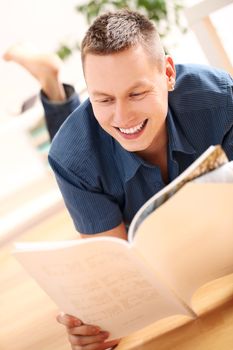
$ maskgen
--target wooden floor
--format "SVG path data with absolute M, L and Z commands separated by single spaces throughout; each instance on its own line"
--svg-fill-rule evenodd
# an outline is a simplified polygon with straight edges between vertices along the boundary
M 54 320 L 58 310 L 56 306 L 28 275 L 19 264 L 11 255 L 12 243 L 8 243 L 0 249 L 0 309 L 1 313 L 0 322 L 0 350 L 70 350 L 63 327 Z M 202 313 L 199 318 L 190 322 L 185 319 L 174 317 L 155 324 L 122 340 L 117 350 L 129 350 L 133 349 L 144 350 L 233 350 L 233 276 L 228 276 L 212 285 L 206 286 L 199 291 L 196 300 L 196 307 Z M 65 209 L 62 209 L 51 217 L 46 219 L 41 223 L 22 234 L 17 240 L 44 240 L 77 239 L 78 235 L 75 231 L 72 223 Z
M 12 248 L 12 244 L 10 243 L 2 247 L 0 251 L 0 310 L 1 314 L 0 321 L 0 350 L 64 350 L 69 348 L 63 327 L 56 322 L 55 317 L 58 311 L 57 307 L 29 276 L 11 255 Z M 18 240 L 39 240 L 76 239 L 78 236 L 65 209 L 63 209 L 52 217 L 45 220 L 39 225 L 29 230 L 19 237 Z

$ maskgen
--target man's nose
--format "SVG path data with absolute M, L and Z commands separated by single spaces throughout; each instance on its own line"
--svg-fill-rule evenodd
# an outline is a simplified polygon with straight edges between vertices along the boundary
M 129 122 L 129 109 L 126 103 L 119 101 L 118 100 L 115 104 L 114 115 L 114 122 L 115 126 L 120 127 L 126 127 L 128 122 Z

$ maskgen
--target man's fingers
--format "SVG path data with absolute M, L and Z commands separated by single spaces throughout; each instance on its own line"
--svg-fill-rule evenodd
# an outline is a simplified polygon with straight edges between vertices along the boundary
M 99 343 L 103 342 L 108 338 L 109 334 L 108 332 L 101 332 L 101 333 L 95 336 L 82 336 L 68 335 L 70 343 L 73 345 L 77 345 L 82 346 L 90 344 Z
M 83 322 L 79 319 L 73 316 L 62 313 L 59 313 L 56 318 L 59 323 L 69 328 L 74 327 L 80 326 L 82 323 Z
M 85 324 L 78 327 L 74 327 L 67 329 L 67 332 L 71 335 L 91 336 L 93 336 L 99 334 L 101 331 L 100 327 L 91 325 L 85 325 Z
M 116 346 L 118 343 L 119 345 L 120 339 L 116 339 L 118 340 L 114 340 L 106 342 L 105 342 L 99 345 L 99 349 L 98 347 L 97 350 L 103 350 L 111 348 L 114 346 Z M 83 350 L 89 350 L 85 348 L 84 348 Z
M 105 331 L 101 331 L 100 327 L 93 325 L 89 325 L 83 324 L 81 320 L 73 316 L 61 313 L 57 317 L 57 321 L 66 327 L 68 335 L 69 341 L 72 347 L 72 350 L 105 350 L 110 348 L 118 344 L 120 340 L 106 341 L 109 336 L 109 332 Z
M 72 346 L 72 350 L 100 350 L 100 344 L 102 343 L 93 343 L 95 344 L 91 344 L 84 346 L 80 346 L 78 345 Z
M 102 343 L 96 343 L 80 346 L 82 345 L 72 345 L 72 350 L 104 350 L 109 349 L 118 344 L 120 340 L 113 340 L 115 341 L 111 341 Z

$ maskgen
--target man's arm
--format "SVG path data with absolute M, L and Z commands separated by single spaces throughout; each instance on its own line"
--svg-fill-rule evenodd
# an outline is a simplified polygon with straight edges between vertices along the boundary
M 126 230 L 125 225 L 126 224 L 122 223 L 120 225 L 110 230 L 100 233 L 94 235 L 92 234 L 80 234 L 81 238 L 89 238 L 94 236 L 95 237 L 101 237 L 106 236 L 117 237 L 122 239 L 127 240 L 127 234 Z

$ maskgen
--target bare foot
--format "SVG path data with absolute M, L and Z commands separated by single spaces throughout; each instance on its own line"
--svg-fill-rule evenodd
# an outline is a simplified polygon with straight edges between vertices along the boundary
M 42 89 L 50 100 L 57 101 L 64 101 L 66 98 L 64 89 L 62 84 L 59 79 L 59 74 L 62 64 L 62 62 L 58 56 L 54 54 L 41 53 L 32 46 L 28 44 L 18 44 L 9 48 L 5 53 L 3 57 L 6 61 L 12 61 L 17 63 L 22 66 L 34 77 L 38 80 L 40 84 Z

